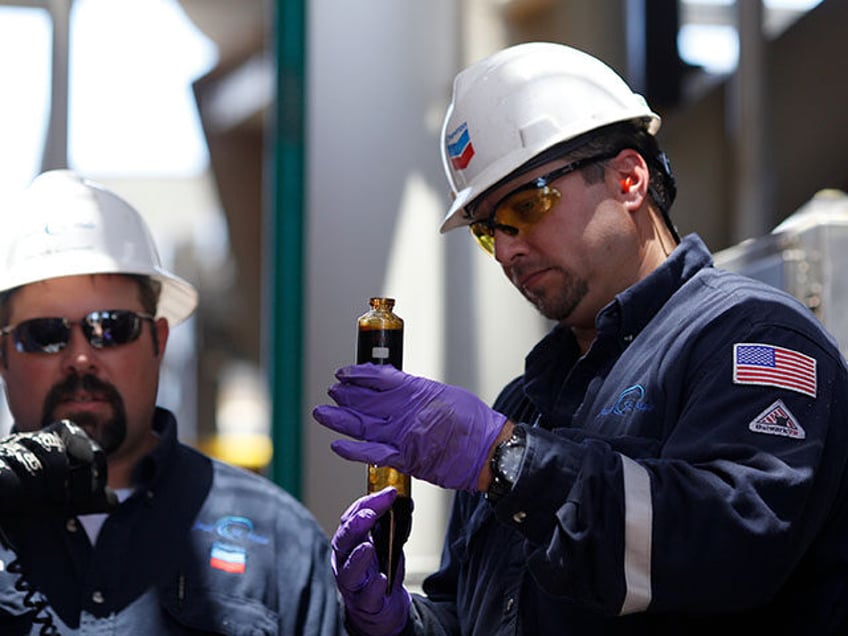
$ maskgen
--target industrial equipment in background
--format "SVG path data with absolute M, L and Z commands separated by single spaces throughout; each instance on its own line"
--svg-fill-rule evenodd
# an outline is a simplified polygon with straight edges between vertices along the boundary
M 740 273 L 775 286 L 791 294 L 805 304 L 817 317 L 838 342 L 844 356 L 848 350 L 848 244 L 848 195 L 840 190 L 826 189 L 818 192 L 815 196 L 766 235 L 745 240 L 714 255 L 716 266 Z

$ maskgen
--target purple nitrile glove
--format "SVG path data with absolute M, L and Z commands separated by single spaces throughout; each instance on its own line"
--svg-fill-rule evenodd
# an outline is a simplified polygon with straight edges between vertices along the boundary
M 398 493 L 394 488 L 387 488 L 379 492 L 367 495 L 355 501 L 341 516 L 340 524 L 332 539 L 332 567 L 340 593 L 344 602 L 347 620 L 355 629 L 370 636 L 395 636 L 403 630 L 407 622 L 411 600 L 408 592 L 402 585 L 404 573 L 404 558 L 401 554 L 392 588 L 387 595 L 387 576 L 379 571 L 378 557 L 370 533 L 377 519 L 389 510 Z
M 328 428 L 362 441 L 336 440 L 330 445 L 336 453 L 346 459 L 390 466 L 402 472 L 446 488 L 477 491 L 479 477 L 494 442 L 507 419 L 503 414 L 496 412 L 467 390 L 407 374 L 390 366 L 367 363 L 342 368 L 335 374 L 339 382 L 330 388 L 329 395 L 339 406 L 321 405 L 313 410 L 314 419 Z

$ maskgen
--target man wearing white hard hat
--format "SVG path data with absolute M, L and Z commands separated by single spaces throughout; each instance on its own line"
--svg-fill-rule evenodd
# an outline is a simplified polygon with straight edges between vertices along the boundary
M 101 486 L 99 508 L 90 497 L 56 497 L 54 502 L 0 513 L 3 544 L 0 561 L 16 566 L 0 570 L 0 633 L 103 633 L 145 635 L 209 633 L 339 634 L 342 629 L 336 591 L 330 570 L 330 544 L 310 513 L 297 501 L 264 477 L 209 458 L 178 441 L 175 415 L 156 404 L 160 369 L 170 330 L 191 315 L 198 301 L 193 285 L 162 268 L 152 236 L 140 214 L 118 195 L 70 171 L 56 170 L 38 176 L 15 204 L 0 211 L 0 370 L 16 432 L 23 435 L 87 433 L 104 459 L 108 491 L 120 501 L 108 506 Z M 82 462 L 70 456 L 71 467 Z
M 333 450 L 346 459 L 386 465 L 457 492 L 438 571 L 423 581 L 423 595 L 409 593 L 402 584 L 403 564 L 388 592 L 369 532 L 397 495 L 392 489 L 360 498 L 344 514 L 332 541 L 334 570 L 351 632 L 376 636 L 404 634 L 548 635 L 752 633 L 821 635 L 848 633 L 848 372 L 837 345 L 804 305 L 775 288 L 713 267 L 709 250 L 695 233 L 680 238 L 669 216 L 676 189 L 669 165 L 655 138 L 661 119 L 608 66 L 579 50 L 548 42 L 512 46 L 468 67 L 457 76 L 442 132 L 443 165 L 454 196 L 441 231 L 468 226 L 475 241 L 496 260 L 509 280 L 555 326 L 526 357 L 524 373 L 506 386 L 491 409 L 469 392 L 383 366 L 355 365 L 340 369 L 329 392 L 336 405 L 321 405 L 312 412 L 319 423 L 352 438 L 334 441 Z

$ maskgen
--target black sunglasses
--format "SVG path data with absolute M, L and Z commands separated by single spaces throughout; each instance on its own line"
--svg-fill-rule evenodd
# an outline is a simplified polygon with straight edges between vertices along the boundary
M 127 310 L 104 310 L 91 312 L 78 321 L 74 321 L 61 317 L 47 317 L 30 319 L 15 325 L 10 325 L 0 329 L 0 335 L 12 335 L 17 351 L 23 353 L 57 353 L 66 347 L 70 339 L 71 329 L 74 324 L 79 324 L 87 341 L 94 348 L 110 348 L 130 343 L 139 338 L 143 321 L 154 322 L 154 317 L 145 313 L 138 313 Z

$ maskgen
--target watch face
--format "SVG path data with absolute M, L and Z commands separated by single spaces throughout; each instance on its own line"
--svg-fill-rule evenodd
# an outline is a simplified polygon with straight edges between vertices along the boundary
M 490 463 L 493 476 L 492 481 L 486 494 L 487 499 L 494 504 L 511 491 L 518 476 L 526 445 L 526 441 L 522 430 L 516 429 L 511 438 L 499 444 L 496 448 Z
M 503 449 L 498 464 L 498 468 L 504 476 L 511 484 L 514 483 L 517 477 L 524 452 L 526 446 L 522 445 L 510 445 Z

